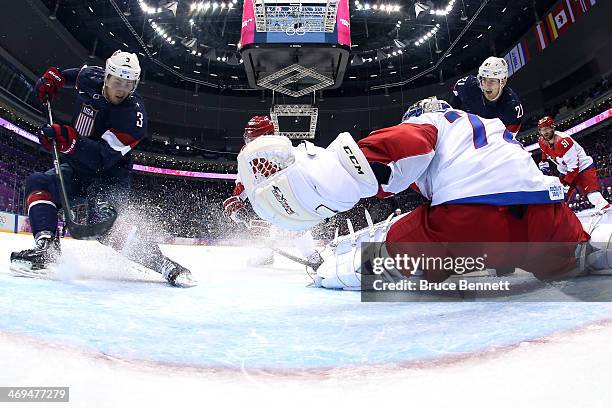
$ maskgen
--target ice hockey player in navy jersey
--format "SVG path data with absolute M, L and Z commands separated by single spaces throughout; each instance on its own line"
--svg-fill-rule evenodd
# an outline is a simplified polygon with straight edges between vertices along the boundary
M 63 70 L 53 67 L 48 68 L 35 85 L 41 103 L 49 103 L 61 88 L 75 88 L 77 92 L 71 124 L 55 124 L 42 128 L 39 135 L 40 142 L 47 150 L 51 150 L 51 139 L 55 140 L 62 162 L 61 169 L 70 200 L 84 197 L 87 201 L 90 221 L 95 221 L 103 216 L 104 208 L 110 205 L 119 212 L 126 207 L 130 183 L 131 151 L 146 136 L 147 116 L 143 100 L 135 91 L 139 81 L 141 69 L 136 54 L 117 51 L 106 61 L 106 67 L 86 66 Z M 61 207 L 60 193 L 55 170 L 33 173 L 26 179 L 26 197 L 29 218 L 35 240 L 35 248 L 12 253 L 11 262 L 26 266 L 33 270 L 41 270 L 58 261 L 61 254 L 58 232 L 57 210 Z M 162 254 L 158 246 L 148 234 L 139 232 L 136 226 L 126 226 L 117 221 L 115 227 L 98 241 L 110 246 L 134 261 L 161 274 L 172 284 L 180 285 L 192 279 L 190 271 Z
M 453 108 L 462 110 L 488 119 L 499 118 L 510 132 L 516 135 L 521 127 L 523 115 L 523 108 L 517 94 L 507 85 L 508 71 L 507 63 L 503 58 L 489 57 L 480 65 L 477 77 L 470 75 L 457 81 L 453 89 L 453 96 L 450 101 Z

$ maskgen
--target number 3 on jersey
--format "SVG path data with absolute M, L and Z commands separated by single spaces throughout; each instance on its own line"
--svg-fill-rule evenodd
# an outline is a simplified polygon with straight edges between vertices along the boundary
M 487 145 L 488 143 L 487 135 L 485 126 L 481 119 L 476 115 L 468 113 L 467 115 L 473 130 L 473 140 L 474 148 L 477 149 L 481 148 Z M 522 147 L 521 143 L 514 139 L 514 135 L 505 128 L 503 135 L 504 140 L 510 143 L 517 144 Z M 462 116 L 457 112 L 452 110 L 445 113 L 445 118 L 451 123 L 453 123 Z
M 143 126 L 143 114 L 141 112 L 137 112 L 136 115 L 137 117 L 136 126 L 142 128 Z

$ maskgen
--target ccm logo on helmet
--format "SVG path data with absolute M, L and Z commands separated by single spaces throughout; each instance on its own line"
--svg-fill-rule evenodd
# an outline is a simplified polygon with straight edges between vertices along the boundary
M 349 158 L 356 170 L 357 170 L 358 174 L 364 174 L 358 160 L 354 154 L 353 153 L 349 146 L 344 146 L 344 151 L 348 154 Z
M 284 197 L 281 190 L 276 186 L 272 186 L 272 194 L 281 205 L 287 214 L 291 215 L 295 213 L 287 202 L 287 201 Z

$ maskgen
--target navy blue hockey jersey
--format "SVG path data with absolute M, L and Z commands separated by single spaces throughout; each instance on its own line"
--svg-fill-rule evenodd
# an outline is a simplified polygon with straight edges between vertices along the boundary
M 453 89 L 453 96 L 450 102 L 453 108 L 462 110 L 466 112 L 475 114 L 481 117 L 489 119 L 498 118 L 504 123 L 509 131 L 515 134 L 519 131 L 522 123 L 523 113 L 523 109 L 520 100 L 514 91 L 510 87 L 505 86 L 499 99 L 495 102 L 490 102 L 486 100 L 475 76 L 471 75 L 458 80 Z
M 147 116 L 142 98 L 135 92 L 118 105 L 114 105 L 107 101 L 102 94 L 104 79 L 104 69 L 96 66 L 84 66 L 80 68 L 63 70 L 62 74 L 66 81 L 66 87 L 74 87 L 78 91 L 73 112 L 72 125 L 80 135 L 74 154 L 69 157 L 71 164 L 76 167 L 91 172 L 103 172 L 118 166 L 127 167 L 131 166 L 130 151 L 146 136 L 147 122 Z

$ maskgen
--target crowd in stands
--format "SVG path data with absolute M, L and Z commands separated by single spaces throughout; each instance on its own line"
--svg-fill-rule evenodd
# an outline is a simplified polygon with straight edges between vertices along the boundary
M 224 216 L 222 204 L 223 200 L 231 195 L 234 185 L 234 181 L 211 180 L 195 178 L 163 176 L 134 172 L 132 187 L 131 203 L 133 208 L 143 215 L 143 219 L 148 219 L 156 232 L 176 236 L 215 239 L 245 234 L 245 228 L 235 225 Z M 0 127 L 0 210 L 23 214 L 27 212 L 25 201 L 25 179 L 32 171 L 44 171 L 53 167 L 50 155 L 38 146 Z M 383 200 L 372 198 L 363 200 L 352 210 L 338 215 L 321 224 L 315 231 L 315 236 L 332 239 L 336 226 L 342 235 L 348 232 L 346 218 L 350 219 L 356 230 L 366 226 L 365 209 L 370 213 L 374 222 L 382 221 L 398 209 L 403 213 L 412 210 L 425 201 L 415 192 L 408 190 L 394 197 Z M 577 135 L 577 140 L 593 158 L 602 184 L 602 194 L 612 202 L 612 126 L 608 125 L 584 137 Z M 137 163 L 151 166 L 194 171 L 236 174 L 236 161 L 215 161 L 183 158 L 169 154 L 159 155 L 135 151 L 133 157 Z M 567 202 L 574 211 L 590 208 L 590 203 L 580 194 L 576 194 Z M 588 97 L 582 94 L 577 98 L 572 98 L 571 103 L 577 106 L 596 94 L 590 93 Z M 603 81 L 597 88 L 600 93 L 610 88 L 608 81 Z M 539 153 L 533 158 L 539 162 Z M 607 104 L 612 106 L 612 98 Z
M 589 104 L 612 89 L 612 75 L 608 75 L 586 90 L 577 95 L 566 98 L 565 100 L 550 107 L 545 108 L 543 112 L 539 112 L 524 119 L 522 126 L 523 131 L 533 130 L 527 135 L 520 135 L 519 140 L 526 146 L 537 142 L 538 135 L 535 129 L 540 118 L 544 116 L 550 116 L 557 120 L 563 117 L 563 114 L 570 112 L 577 111 L 575 115 L 570 118 L 565 119 L 560 123 L 558 123 L 558 129 L 563 130 L 568 129 L 586 120 L 600 112 L 612 107 L 612 97 L 608 98 L 594 106 Z
M 593 205 L 589 201 L 586 196 L 582 195 L 578 193 L 574 193 L 568 201 L 568 206 L 575 212 L 577 212 L 593 208 Z M 612 202 L 612 186 L 602 186 L 600 191 L 604 197 L 608 202 Z
M 234 188 L 234 181 L 215 181 L 200 179 L 179 177 L 157 176 L 134 172 L 132 183 L 131 203 L 141 215 L 155 225 L 157 232 L 174 236 L 216 239 L 225 237 L 233 227 L 223 213 L 222 201 L 230 196 Z
M 133 155 L 135 161 L 143 165 L 156 167 L 190 171 L 205 172 L 228 174 L 237 174 L 237 165 L 235 161 L 229 162 L 208 161 L 169 155 L 161 155 L 146 153 L 136 150 Z
M 0 210 L 23 214 L 24 212 L 24 203 L 25 180 L 28 175 L 34 171 L 44 171 L 52 167 L 52 163 L 49 155 L 42 152 L 36 146 L 24 143 L 19 137 L 4 129 L 0 128 Z

